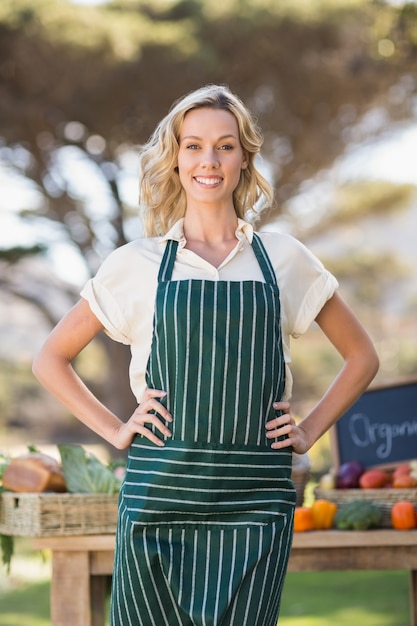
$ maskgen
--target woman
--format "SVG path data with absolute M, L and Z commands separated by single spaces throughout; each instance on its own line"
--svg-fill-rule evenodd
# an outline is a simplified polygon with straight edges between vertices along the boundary
M 304 454 L 362 393 L 377 371 L 378 359 L 367 334 L 336 292 L 337 281 L 306 248 L 288 235 L 255 232 L 244 218 L 259 211 L 260 199 L 271 201 L 271 188 L 255 168 L 254 161 L 263 140 L 248 110 L 227 88 L 211 85 L 198 90 L 177 101 L 141 152 L 141 204 L 147 237 L 115 250 L 81 292 L 81 299 L 50 335 L 34 362 L 34 372 L 41 382 L 89 427 L 118 449 L 129 448 L 128 471 L 121 491 L 111 609 L 112 626 L 132 624 L 274 626 L 278 618 L 281 594 L 291 545 L 295 494 L 291 478 L 292 451 Z M 132 346 L 131 384 L 139 405 L 127 422 L 110 412 L 84 385 L 70 365 L 73 360 L 102 329 L 114 339 Z M 328 392 L 297 426 L 290 412 L 289 337 L 303 334 L 314 319 L 345 361 Z

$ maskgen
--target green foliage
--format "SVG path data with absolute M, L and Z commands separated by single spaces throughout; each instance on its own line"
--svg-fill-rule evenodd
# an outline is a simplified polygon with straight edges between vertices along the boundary
M 4 473 L 6 468 L 10 461 L 10 456 L 0 452 L 0 491 L 2 490 L 2 486 L 1 484 Z
M 417 186 L 409 184 L 397 184 L 386 180 L 376 181 L 369 181 L 365 180 L 351 184 L 345 185 L 337 189 L 332 202 L 334 209 L 334 216 L 326 220 L 326 227 L 330 227 L 335 224 L 355 222 L 359 219 L 369 215 L 384 215 L 390 213 L 395 212 L 408 206 L 417 192 Z
M 10 248 L 6 249 L 0 249 L 0 261 L 5 261 L 8 263 L 13 264 L 17 263 L 26 257 L 30 257 L 38 255 L 44 253 L 46 249 L 44 245 L 38 244 L 34 244 L 36 245 L 26 247 L 24 246 L 14 246 Z

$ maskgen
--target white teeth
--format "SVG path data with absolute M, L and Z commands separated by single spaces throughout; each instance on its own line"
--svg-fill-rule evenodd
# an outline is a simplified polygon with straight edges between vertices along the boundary
M 196 177 L 195 180 L 199 183 L 207 185 L 211 185 L 218 184 L 223 180 L 220 178 L 215 178 L 217 179 L 210 178 Z

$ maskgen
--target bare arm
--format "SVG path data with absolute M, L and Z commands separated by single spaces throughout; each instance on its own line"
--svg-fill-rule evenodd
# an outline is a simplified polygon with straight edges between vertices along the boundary
M 148 390 L 142 402 L 131 417 L 126 423 L 122 421 L 98 400 L 83 382 L 71 365 L 72 361 L 92 340 L 97 334 L 103 330 L 103 326 L 92 312 L 87 302 L 83 299 L 77 303 L 53 330 L 38 353 L 33 364 L 33 373 L 45 388 L 50 392 L 78 418 L 92 430 L 119 449 L 127 448 L 136 433 L 142 434 L 159 446 L 163 443 L 143 424 L 147 422 L 155 424 L 163 434 L 170 435 L 169 431 L 157 416 L 148 412 L 153 409 L 159 412 L 164 419 L 171 422 L 171 417 L 167 411 L 157 400 L 166 394 L 161 390 Z
M 289 403 L 285 402 L 276 404 L 276 408 L 283 410 L 285 414 L 267 423 L 268 437 L 275 437 L 288 433 L 288 439 L 272 444 L 273 449 L 292 445 L 295 452 L 304 453 L 341 417 L 363 392 L 374 377 L 378 369 L 379 361 L 373 345 L 367 333 L 355 316 L 339 295 L 335 294 L 325 305 L 317 317 L 316 321 L 324 333 L 344 359 L 344 364 L 328 390 L 308 415 L 296 426 L 289 412 Z

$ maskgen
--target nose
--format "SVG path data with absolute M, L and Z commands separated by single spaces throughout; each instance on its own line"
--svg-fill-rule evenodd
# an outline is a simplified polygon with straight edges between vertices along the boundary
M 209 149 L 204 151 L 201 156 L 201 166 L 205 168 L 206 169 L 214 169 L 219 167 L 219 161 L 217 153 L 213 150 Z

